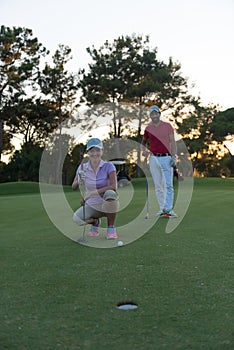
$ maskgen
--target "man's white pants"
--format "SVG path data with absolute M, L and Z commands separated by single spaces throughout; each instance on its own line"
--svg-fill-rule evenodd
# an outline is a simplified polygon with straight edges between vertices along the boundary
M 170 211 L 173 207 L 174 196 L 173 179 L 173 168 L 170 164 L 171 156 L 164 156 L 158 157 L 151 154 L 149 162 L 151 174 L 154 182 L 155 188 L 156 197 L 160 208 L 160 210 L 165 210 Z

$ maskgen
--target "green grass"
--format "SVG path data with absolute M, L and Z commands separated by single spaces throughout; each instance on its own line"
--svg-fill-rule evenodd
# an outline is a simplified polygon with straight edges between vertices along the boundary
M 0 349 L 19 350 L 53 350 L 57 349 L 68 350 L 131 350 L 184 349 L 193 350 L 207 349 L 218 350 L 230 350 L 234 348 L 233 315 L 233 261 L 234 255 L 233 248 L 234 234 L 232 213 L 234 205 L 234 179 L 195 179 L 195 185 L 191 204 L 185 218 L 172 234 L 165 234 L 166 219 L 159 220 L 151 230 L 140 239 L 122 248 L 108 249 L 96 249 L 77 244 L 62 235 L 51 223 L 45 212 L 38 191 L 38 185 L 30 183 L 0 184 L 0 264 L 1 268 L 0 283 L 1 322 L 0 335 Z M 138 309 L 131 311 L 118 310 L 115 304 L 125 300 L 135 301 L 138 305 Z M 138 180 L 135 185 L 139 198 L 144 198 L 144 180 Z M 66 187 L 66 195 L 72 207 L 76 207 L 77 197 Z M 127 211 L 122 211 L 119 222 L 128 220 Z

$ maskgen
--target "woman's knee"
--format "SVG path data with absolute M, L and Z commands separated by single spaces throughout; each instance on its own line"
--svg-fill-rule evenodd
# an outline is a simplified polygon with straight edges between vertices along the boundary
M 80 226 L 83 225 L 84 225 L 84 220 L 82 220 L 82 218 L 78 215 L 76 214 L 78 213 L 74 213 L 73 217 L 73 221 Z
M 117 212 L 119 208 L 119 204 L 118 195 L 115 191 L 111 190 L 107 190 L 104 194 L 103 198 L 104 200 L 104 204 L 103 202 L 102 208 L 103 212 L 108 213 L 115 213 Z

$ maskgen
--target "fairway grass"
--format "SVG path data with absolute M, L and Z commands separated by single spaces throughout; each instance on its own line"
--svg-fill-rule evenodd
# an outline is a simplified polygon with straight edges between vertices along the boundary
M 234 179 L 195 179 L 193 197 L 187 213 L 180 225 L 170 234 L 165 233 L 167 219 L 160 219 L 144 236 L 132 243 L 120 248 L 104 249 L 96 249 L 77 244 L 60 233 L 47 216 L 38 193 L 38 184 L 30 183 L 17 183 L 0 184 L 0 261 L 1 267 L 0 284 L 1 288 L 0 301 L 1 306 L 0 349 L 19 350 L 169 350 L 207 350 L 232 350 L 234 346 L 234 296 L 233 259 L 234 228 L 232 215 L 234 204 Z M 128 212 L 122 211 L 116 225 L 120 225 L 134 215 L 134 210 L 139 211 L 139 207 L 145 196 L 145 179 L 134 180 L 138 198 Z M 129 311 L 119 310 L 116 305 L 124 300 L 137 303 L 139 308 Z M 77 195 L 66 186 L 66 195 L 72 208 L 77 208 Z

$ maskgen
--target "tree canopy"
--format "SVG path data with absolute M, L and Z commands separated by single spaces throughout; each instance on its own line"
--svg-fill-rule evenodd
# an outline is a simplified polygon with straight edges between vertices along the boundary
M 139 122 L 138 129 L 139 136 L 141 132 L 141 126 L 148 116 L 140 112 L 137 116 L 134 108 L 127 108 L 127 104 L 138 106 L 147 106 L 155 102 L 162 110 L 173 108 L 175 109 L 181 105 L 186 103 L 190 97 L 188 93 L 187 80 L 181 76 L 181 66 L 170 58 L 167 64 L 157 59 L 157 48 L 150 48 L 149 43 L 149 37 L 137 36 L 120 36 L 111 43 L 107 41 L 98 49 L 94 48 L 86 48 L 91 57 L 92 61 L 89 65 L 89 69 L 87 73 L 83 70 L 80 70 L 80 86 L 82 90 L 82 95 L 81 100 L 90 106 L 108 104 L 108 113 L 112 103 L 113 117 L 113 137 L 121 137 L 122 126 L 127 124 L 131 118 L 137 118 Z M 127 112 L 123 113 L 123 106 L 125 103 Z M 105 116 L 105 112 L 102 107 L 101 113 Z
M 8 148 L 8 144 L 3 137 L 7 135 L 7 131 L 4 132 L 4 125 L 6 121 L 11 124 L 9 115 L 5 112 L 14 105 L 18 104 L 19 99 L 27 96 L 27 91 L 29 88 L 33 89 L 36 80 L 38 76 L 40 61 L 41 57 L 45 56 L 48 52 L 42 44 L 38 42 L 38 39 L 34 37 L 31 29 L 18 27 L 8 28 L 10 27 L 1 26 L 0 33 L 0 160 L 3 149 Z
M 30 153 L 34 153 L 37 160 L 45 144 L 45 140 L 53 131 L 57 129 L 56 149 L 57 165 L 56 182 L 60 171 L 66 171 L 66 179 L 70 168 L 74 169 L 74 158 L 71 152 L 67 157 L 62 170 L 62 123 L 72 117 L 78 122 L 81 129 L 87 132 L 93 130 L 97 124 L 97 117 L 104 117 L 111 113 L 110 137 L 120 138 L 125 137 L 132 137 L 139 142 L 142 136 L 143 127 L 149 120 L 148 107 L 153 104 L 157 104 L 183 138 L 194 164 L 200 174 L 218 176 L 224 173 L 223 169 L 232 169 L 233 159 L 224 147 L 225 141 L 234 137 L 234 107 L 222 112 L 218 106 L 213 105 L 203 106 L 199 97 L 194 97 L 189 93 L 188 80 L 182 75 L 180 63 L 176 62 L 171 58 L 166 63 L 158 59 L 158 49 L 150 46 L 149 36 L 135 35 L 120 36 L 112 42 L 106 41 L 98 48 L 88 46 L 87 50 L 91 60 L 87 69 L 77 68 L 77 73 L 70 73 L 65 66 L 72 59 L 71 50 L 68 46 L 60 44 L 52 57 L 52 64 L 41 62 L 49 55 L 49 51 L 41 44 L 30 29 L 1 26 L 0 35 L 0 154 L 13 151 L 12 140 L 15 135 L 21 135 L 22 149 L 14 153 L 11 159 L 12 167 L 22 175 L 22 169 L 19 164 L 29 169 L 28 162 L 32 162 L 36 168 L 39 162 L 33 162 Z M 80 105 L 88 107 L 87 113 L 77 113 Z M 137 130 L 132 131 L 131 124 L 133 120 L 137 122 Z M 23 178 L 27 178 L 26 169 Z M 5 179 L 10 178 L 5 174 Z

